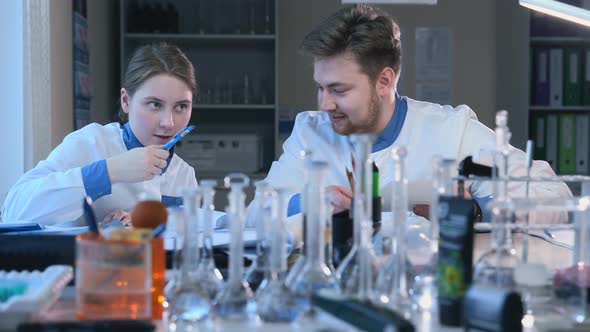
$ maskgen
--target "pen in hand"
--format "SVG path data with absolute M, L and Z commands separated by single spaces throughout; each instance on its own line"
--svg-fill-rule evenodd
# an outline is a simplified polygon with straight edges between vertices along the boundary
M 97 220 L 94 212 L 91 205 L 92 203 L 92 199 L 88 196 L 86 196 L 83 200 L 83 207 L 85 219 L 89 227 L 89 231 L 96 234 L 99 234 L 99 232 Z
M 173 146 L 185 136 L 193 130 L 194 130 L 195 126 L 194 125 L 190 125 L 178 133 L 169 141 L 163 146 L 163 149 L 167 150 L 169 149 Z

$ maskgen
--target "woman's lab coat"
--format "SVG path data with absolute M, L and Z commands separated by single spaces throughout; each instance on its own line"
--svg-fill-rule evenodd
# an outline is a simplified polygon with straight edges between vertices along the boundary
M 477 120 L 475 113 L 466 105 L 454 107 L 418 101 L 403 97 L 407 102 L 407 113 L 399 135 L 391 146 L 371 154 L 380 172 L 380 188 L 384 201 L 385 211 L 390 205 L 390 196 L 393 171 L 392 147 L 405 146 L 408 152 L 406 159 L 406 174 L 409 184 L 410 205 L 419 203 L 428 204 L 430 200 L 433 156 L 437 155 L 459 161 L 481 149 L 492 149 L 495 145 L 495 133 Z M 291 136 L 286 140 L 283 146 L 284 151 L 279 160 L 273 163 L 266 180 L 270 182 L 271 186 L 287 188 L 294 193 L 300 193 L 303 188 L 303 178 L 304 166 L 299 152 L 304 149 L 311 150 L 312 158 L 327 161 L 329 167 L 324 177 L 324 185 L 350 186 L 346 173 L 346 169 L 351 170 L 351 156 L 352 150 L 348 137 L 335 133 L 327 112 L 309 111 L 298 114 Z M 552 196 L 557 197 L 567 197 L 572 195 L 565 183 L 555 182 L 551 183 L 530 183 L 530 197 Z M 515 176 L 526 176 L 524 152 L 512 147 L 509 162 L 509 173 Z M 472 182 L 468 190 L 475 197 L 488 197 L 493 195 L 493 185 L 489 182 Z M 556 175 L 546 161 L 533 161 L 531 175 L 543 177 Z M 509 184 L 510 197 L 525 196 L 524 182 Z M 487 157 L 476 161 L 481 163 L 491 165 L 491 158 Z
M 37 166 L 25 173 L 9 191 L 2 210 L 2 218 L 4 222 L 19 221 L 34 222 L 50 225 L 69 225 L 83 214 L 82 201 L 86 194 L 81 168 L 92 163 L 129 151 L 123 139 L 123 129 L 118 122 L 105 125 L 91 124 L 66 136 L 61 144 L 56 147 L 45 160 L 39 162 Z M 137 183 L 122 183 L 112 184 L 111 194 L 98 198 L 93 206 L 99 222 L 111 211 L 118 209 L 129 211 L 141 197 L 158 200 L 165 196 L 177 197 L 179 188 L 188 187 L 197 187 L 194 169 L 179 157 L 174 154 L 164 174 L 155 177 L 151 180 Z

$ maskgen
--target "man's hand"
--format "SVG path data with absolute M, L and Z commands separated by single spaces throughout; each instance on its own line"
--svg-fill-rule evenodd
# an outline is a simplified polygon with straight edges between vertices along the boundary
M 331 203 L 334 208 L 333 214 L 341 212 L 345 210 L 351 210 L 352 199 L 353 193 L 351 189 L 346 187 L 340 186 L 326 186 L 326 192 Z
M 109 176 L 111 183 L 126 182 L 138 182 L 150 180 L 156 175 L 160 175 L 167 164 L 166 160 L 169 156 L 169 151 L 165 150 L 160 146 L 150 146 L 146 147 L 132 149 L 126 152 L 110 158 L 106 160 Z
M 429 220 L 430 205 L 424 204 L 416 204 L 413 209 L 413 211 L 416 215 L 421 216 Z

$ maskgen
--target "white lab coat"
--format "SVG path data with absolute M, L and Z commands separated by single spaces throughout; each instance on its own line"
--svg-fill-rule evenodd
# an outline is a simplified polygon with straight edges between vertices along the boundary
M 50 225 L 70 225 L 83 214 L 82 201 L 87 194 L 84 185 L 81 168 L 99 160 L 105 159 L 128 151 L 123 139 L 123 130 L 117 122 L 103 126 L 98 124 L 91 124 L 66 136 L 61 144 L 56 147 L 45 160 L 39 162 L 37 166 L 25 173 L 9 191 L 2 210 L 2 218 L 4 222 L 21 221 L 34 222 Z M 175 154 L 172 159 L 165 173 L 148 181 L 133 183 L 118 183 L 112 185 L 111 194 L 100 197 L 93 205 L 98 221 L 102 220 L 110 212 L 117 209 L 130 210 L 141 197 L 159 199 L 163 196 L 180 196 L 178 191 L 184 187 L 198 187 L 194 169 Z
M 466 105 L 454 107 L 418 101 L 403 96 L 406 100 L 408 105 L 406 117 L 398 137 L 391 146 L 371 154 L 380 172 L 380 189 L 384 197 L 391 189 L 393 160 L 391 154 L 391 147 L 406 146 L 408 153 L 406 159 L 406 173 L 409 183 L 410 196 L 414 199 L 414 203 L 428 203 L 430 199 L 430 186 L 420 186 L 421 193 L 412 193 L 413 188 L 412 183 L 421 183 L 432 180 L 432 158 L 436 155 L 459 161 L 482 148 L 493 148 L 495 144 L 495 133 L 478 121 L 474 112 Z M 351 148 L 348 137 L 340 135 L 334 131 L 327 112 L 308 111 L 298 114 L 292 134 L 284 143 L 281 158 L 273 163 L 266 180 L 274 187 L 288 188 L 294 193 L 300 193 L 303 187 L 303 162 L 299 152 L 303 149 L 311 150 L 312 158 L 327 161 L 330 166 L 324 177 L 324 185 L 336 185 L 349 187 L 346 169 L 351 170 Z M 563 183 L 531 183 L 529 193 L 531 197 L 544 197 L 548 196 L 563 197 L 572 196 L 569 188 Z M 512 152 L 509 159 L 509 173 L 515 176 L 523 176 L 527 173 L 524 165 L 525 153 L 511 146 Z M 493 195 L 493 188 L 491 182 L 473 182 L 468 190 L 475 197 L 487 197 Z M 543 177 L 556 175 L 546 161 L 533 161 L 531 176 Z M 513 183 L 508 187 L 511 197 L 524 196 L 524 183 Z M 388 202 L 384 202 L 384 206 L 389 206 Z M 257 218 L 252 215 L 251 220 Z

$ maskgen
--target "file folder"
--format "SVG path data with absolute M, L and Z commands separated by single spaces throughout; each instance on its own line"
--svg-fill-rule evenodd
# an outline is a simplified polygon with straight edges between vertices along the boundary
M 532 138 L 534 141 L 533 159 L 540 160 L 546 160 L 546 143 L 545 145 L 546 137 L 546 115 L 542 114 L 537 114 L 534 118 L 533 123 Z
M 564 50 L 564 105 L 573 106 L 581 105 L 581 100 L 582 86 L 580 77 L 581 75 L 581 65 L 582 53 L 580 48 L 568 48 Z
M 583 81 L 583 86 L 582 101 L 584 105 L 590 105 L 590 48 L 586 48 L 584 54 L 585 52 L 584 59 L 584 68 L 582 77 Z
M 533 59 L 533 69 L 531 70 L 533 82 L 533 97 L 532 104 L 542 106 L 549 105 L 549 60 L 548 62 L 549 54 L 549 49 L 545 48 L 534 48 Z
M 560 174 L 574 174 L 576 171 L 576 158 L 575 154 L 576 150 L 576 136 L 575 131 L 576 127 L 575 122 L 575 114 L 559 114 L 559 136 L 558 169 Z
M 550 50 L 550 65 L 549 80 L 550 106 L 563 106 L 563 49 L 559 48 L 554 48 Z
M 557 172 L 557 161 L 558 153 L 557 149 L 558 139 L 558 116 L 555 114 L 550 114 L 547 116 L 547 120 L 546 151 L 546 160 L 555 172 Z
M 589 164 L 588 166 L 590 151 L 590 138 L 589 134 L 590 126 L 590 114 L 580 114 L 576 116 L 576 174 L 587 175 L 589 172 Z

